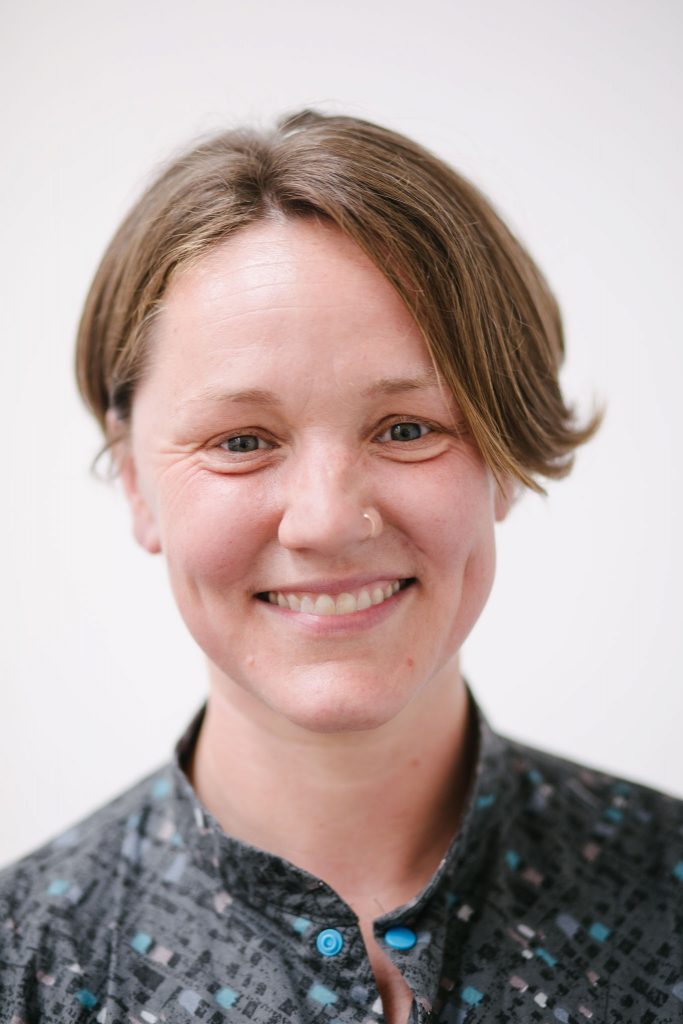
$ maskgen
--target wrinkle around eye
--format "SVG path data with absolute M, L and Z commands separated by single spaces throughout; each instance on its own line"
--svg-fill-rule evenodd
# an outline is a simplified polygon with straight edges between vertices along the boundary
M 421 438 L 410 441 L 394 441 L 382 442 L 375 445 L 374 455 L 379 458 L 394 462 L 413 463 L 427 462 L 446 454 L 455 452 L 457 444 L 457 439 L 447 434 L 441 434 L 434 431 L 425 435 Z
M 197 454 L 202 469 L 220 474 L 235 474 L 251 472 L 266 468 L 282 460 L 283 454 L 276 446 L 266 443 L 265 447 L 245 452 L 232 452 L 220 446 L 221 442 L 200 449 Z

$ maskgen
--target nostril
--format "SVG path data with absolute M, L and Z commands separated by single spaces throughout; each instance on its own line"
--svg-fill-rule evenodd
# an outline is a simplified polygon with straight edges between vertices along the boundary
M 290 505 L 283 513 L 278 530 L 278 541 L 284 548 L 315 550 L 329 554 L 353 547 L 364 541 L 377 538 L 382 533 L 383 525 L 379 513 L 372 509 L 364 510 L 357 502 L 335 492 L 334 500 L 321 500 L 315 504 L 302 502 Z

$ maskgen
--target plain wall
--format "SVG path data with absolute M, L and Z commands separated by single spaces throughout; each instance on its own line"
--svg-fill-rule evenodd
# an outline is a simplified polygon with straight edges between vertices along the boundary
M 177 737 L 205 695 L 205 667 L 169 596 L 163 564 L 134 547 L 121 493 L 88 473 L 101 440 L 77 398 L 72 375 L 73 338 L 82 303 L 100 255 L 125 211 L 161 160 L 199 134 L 245 121 L 268 124 L 280 113 L 307 105 L 377 120 L 412 136 L 451 162 L 487 192 L 545 270 L 564 308 L 569 347 L 563 384 L 585 412 L 594 397 L 608 404 L 604 428 L 580 455 L 571 478 L 550 486 L 547 500 L 528 494 L 500 529 L 498 579 L 488 606 L 464 650 L 464 671 L 495 727 L 525 741 L 683 796 L 681 574 L 681 331 L 681 5 L 677 2 L 487 0 L 306 2 L 231 4 L 215 0 L 55 4 L 43 1 L 6 7 L 3 14 L 1 211 L 2 573 L 0 863 L 26 852 L 167 759 Z

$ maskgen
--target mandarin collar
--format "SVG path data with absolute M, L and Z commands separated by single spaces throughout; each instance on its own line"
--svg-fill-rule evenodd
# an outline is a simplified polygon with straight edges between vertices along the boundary
M 351 907 L 325 882 L 281 857 L 250 845 L 227 834 L 198 797 L 185 771 L 199 735 L 207 707 L 204 702 L 176 744 L 171 765 L 172 778 L 171 807 L 178 832 L 178 840 L 202 869 L 209 887 L 227 892 L 229 898 L 240 898 L 273 919 L 288 916 L 322 922 L 334 919 L 341 925 L 354 925 L 358 921 Z M 473 884 L 479 865 L 485 861 L 487 842 L 500 823 L 507 777 L 504 769 L 506 742 L 492 728 L 467 684 L 471 725 L 476 739 L 474 771 L 458 828 L 442 860 L 431 879 L 414 899 L 375 920 L 375 930 L 380 933 L 390 926 L 415 924 L 438 893 L 444 912 L 455 897 L 461 898 Z

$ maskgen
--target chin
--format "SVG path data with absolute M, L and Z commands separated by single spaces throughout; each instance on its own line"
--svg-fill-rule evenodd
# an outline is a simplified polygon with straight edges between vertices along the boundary
M 281 714 L 285 715 L 292 724 L 309 732 L 320 734 L 332 734 L 365 732 L 377 729 L 387 724 L 395 715 L 385 711 L 380 713 L 376 710 L 365 707 L 356 709 L 343 707 L 333 707 L 317 706 L 304 708 L 282 709 Z
M 380 711 L 366 707 L 358 708 L 319 706 L 287 708 L 272 708 L 293 725 L 308 732 L 320 734 L 334 734 L 366 732 L 381 728 L 394 718 L 396 714 L 385 710 Z
M 412 694 L 394 689 L 387 691 L 386 681 L 371 677 L 364 678 L 355 672 L 352 680 L 340 678 L 338 671 L 330 674 L 330 679 L 318 671 L 314 673 L 303 673 L 298 677 L 294 692 L 269 694 L 262 691 L 259 695 L 271 710 L 297 727 L 320 734 L 363 732 L 380 728 L 398 716 L 409 702 Z

